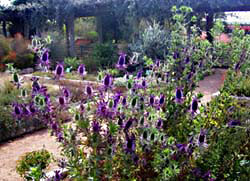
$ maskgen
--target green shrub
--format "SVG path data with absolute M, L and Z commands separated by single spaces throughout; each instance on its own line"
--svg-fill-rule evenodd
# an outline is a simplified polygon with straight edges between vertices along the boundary
M 32 168 L 38 168 L 41 170 L 43 170 L 48 167 L 49 163 L 51 162 L 52 156 L 47 150 L 43 149 L 42 150 L 30 152 L 27 153 L 18 160 L 17 163 L 16 170 L 20 176 L 27 179 L 27 180 L 31 180 L 28 176 L 29 170 L 30 172 Z
M 75 57 L 71 58 L 73 57 L 68 57 L 64 59 L 65 68 L 71 68 L 71 70 L 77 70 L 78 66 L 81 64 L 81 60 L 80 60 Z
M 95 60 L 96 64 L 96 66 L 100 66 L 101 68 L 113 66 L 112 65 L 116 63 L 118 58 L 117 51 L 116 47 L 113 44 L 109 43 L 105 43 L 103 44 L 96 44 L 96 45 L 93 50 L 93 59 Z
M 34 67 L 35 66 L 34 55 L 33 53 L 29 53 L 25 54 L 18 54 L 14 56 L 10 55 L 9 56 L 5 56 L 3 59 L 3 63 L 7 64 L 9 63 L 13 63 L 15 68 L 22 69 L 32 67 Z M 13 53 L 14 55 L 14 52 Z
M 234 72 L 232 71 L 228 71 L 227 75 L 223 88 L 223 90 L 227 92 L 231 95 L 238 96 L 243 96 L 250 97 L 250 77 L 249 75 L 243 76 L 245 75 L 238 75 Z
M 0 61 L 1 59 L 1 58 L 7 55 L 8 55 L 9 51 L 11 51 L 10 45 L 8 41 L 5 37 L 1 36 L 0 37 Z
M 89 39 L 95 41 L 98 39 L 98 33 L 95 31 L 91 31 L 87 32 L 87 36 L 86 34 L 87 39 Z

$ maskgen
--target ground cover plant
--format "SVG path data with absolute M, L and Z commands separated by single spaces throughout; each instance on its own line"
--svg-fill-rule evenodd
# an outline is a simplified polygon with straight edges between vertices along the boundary
M 173 29 L 171 33 L 172 40 L 168 49 L 166 60 L 155 60 L 151 57 L 143 56 L 147 70 L 147 74 L 140 70 L 135 74 L 129 74 L 126 70 L 129 64 L 138 63 L 126 61 L 127 55 L 123 52 L 118 59 L 116 66 L 118 70 L 126 73 L 126 92 L 117 91 L 114 86 L 114 78 L 109 71 L 103 71 L 97 77 L 102 86 L 93 87 L 91 84 L 79 85 L 81 91 L 79 95 L 81 101 L 77 104 L 72 104 L 72 95 L 68 87 L 60 83 L 60 79 L 64 76 L 64 64 L 58 63 L 54 71 L 55 82 L 60 85 L 60 95 L 53 101 L 45 86 L 41 85 L 35 76 L 32 80 L 32 89 L 29 93 L 27 105 L 32 105 L 32 116 L 40 118 L 50 128 L 52 133 L 61 144 L 62 154 L 66 159 L 61 166 L 68 169 L 68 177 L 74 180 L 243 180 L 249 178 L 249 118 L 249 104 L 235 101 L 225 90 L 207 106 L 200 104 L 199 99 L 203 96 L 194 92 L 200 79 L 214 65 L 210 55 L 211 45 L 207 40 L 202 40 L 197 33 L 196 25 L 190 27 L 192 31 L 188 39 L 183 31 L 191 21 L 186 20 L 187 14 L 192 13 L 192 8 L 184 7 L 179 8 L 173 7 Z M 20 108 L 20 103 L 13 106 L 16 119 L 21 119 L 27 115 Z M 13 71 L 13 84 L 22 89 L 22 83 L 17 73 Z M 240 65 L 244 64 L 242 54 L 250 50 L 243 50 L 235 53 L 235 57 L 240 57 Z M 85 66 L 81 64 L 78 68 L 78 74 L 82 77 L 86 76 Z M 69 115 L 70 122 L 65 125 L 60 117 L 62 113 Z M 60 180 L 60 173 L 57 172 L 57 179 Z M 192 23 L 196 17 L 191 17 Z

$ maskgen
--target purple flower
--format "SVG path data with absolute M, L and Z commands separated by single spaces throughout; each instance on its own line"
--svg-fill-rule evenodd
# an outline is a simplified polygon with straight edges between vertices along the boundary
M 36 110 L 34 106 L 33 103 L 30 103 L 29 105 L 29 109 L 32 115 L 33 114 L 37 111 Z
M 17 115 L 17 117 L 21 116 L 22 113 L 21 108 L 18 104 L 14 104 L 13 109 L 14 107 L 14 112 L 13 112 L 16 117 Z
M 62 96 L 60 96 L 59 99 L 59 103 L 61 106 L 65 106 L 66 102 L 65 98 Z
M 56 78 L 59 78 L 63 76 L 64 74 L 64 68 L 62 64 L 57 64 L 55 71 L 55 74 Z
M 111 87 L 112 83 L 112 77 L 110 75 L 106 75 L 104 78 L 103 82 L 105 87 L 106 88 L 107 88 Z
M 187 150 L 187 144 L 176 144 L 176 146 L 178 149 L 178 151 L 182 152 L 186 152 Z
M 190 57 L 188 55 L 185 59 L 185 63 L 188 64 L 190 61 Z
M 64 88 L 63 93 L 64 96 L 67 100 L 70 96 L 70 91 L 68 89 Z
M 174 59 L 178 59 L 180 56 L 181 55 L 177 52 L 175 52 L 173 56 Z
M 155 102 L 155 98 L 154 95 L 151 95 L 149 99 L 149 103 L 152 107 L 153 106 Z
M 129 129 L 132 125 L 135 119 L 131 118 L 130 118 L 125 125 L 124 131 L 128 131 Z
M 142 71 L 139 71 L 137 74 L 137 79 L 140 79 L 142 76 Z
M 121 53 L 119 57 L 118 62 L 116 66 L 118 69 L 122 70 L 126 68 L 126 54 L 122 53 Z
M 92 96 L 92 91 L 93 93 L 92 88 L 91 86 L 87 86 L 86 89 L 86 93 L 89 97 Z
M 206 141 L 206 131 L 205 130 L 201 130 L 199 135 L 198 138 L 198 145 L 201 147 L 206 147 L 207 146 Z
M 60 181 L 62 178 L 62 176 L 59 170 L 56 170 L 55 172 L 54 181 Z
M 123 97 L 122 101 L 122 105 L 125 106 L 126 106 L 127 101 L 126 97 Z
M 177 103 L 181 103 L 182 101 L 183 94 L 181 88 L 176 88 L 176 94 L 175 99 Z
M 194 98 L 192 101 L 191 107 L 191 111 L 192 113 L 196 113 L 198 109 L 198 102 L 197 98 Z
M 165 102 L 165 95 L 161 93 L 160 95 L 159 104 L 161 107 Z
M 133 133 L 132 136 L 128 136 L 127 134 L 125 144 L 125 149 L 126 153 L 133 153 L 135 151 L 136 145 L 135 140 L 135 136 Z
M 142 79 L 142 87 L 144 90 L 147 86 L 145 78 L 143 81 Z
M 81 75 L 79 76 L 83 76 L 82 77 L 86 75 L 85 69 L 85 65 L 83 64 L 81 64 L 78 68 L 78 73 Z
M 46 64 L 45 65 L 49 64 L 49 54 L 48 50 L 45 50 L 42 55 L 40 60 L 42 64 Z
M 28 116 L 31 114 L 30 110 L 24 105 L 22 105 L 22 111 L 23 115 Z
M 158 119 L 157 123 L 156 124 L 156 128 L 161 129 L 163 126 L 163 120 L 162 119 Z
M 228 123 L 228 127 L 233 127 L 242 125 L 240 124 L 242 123 L 238 120 L 232 120 Z
M 160 60 L 157 59 L 155 65 L 156 67 L 160 67 Z
M 92 128 L 94 133 L 99 133 L 99 132 L 101 128 L 99 122 L 97 122 L 96 120 L 92 122 Z

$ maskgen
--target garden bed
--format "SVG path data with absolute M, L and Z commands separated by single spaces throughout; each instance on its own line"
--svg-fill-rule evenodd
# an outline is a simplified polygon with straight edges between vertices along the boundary
M 4 128 L 1 128 L 0 133 L 0 143 L 6 142 L 6 141 L 20 137 L 26 134 L 32 133 L 36 131 L 38 131 L 47 127 L 40 121 L 36 119 L 29 122 L 31 122 L 31 125 L 27 125 L 23 127 L 18 127 L 15 129 L 9 129 L 5 130 Z

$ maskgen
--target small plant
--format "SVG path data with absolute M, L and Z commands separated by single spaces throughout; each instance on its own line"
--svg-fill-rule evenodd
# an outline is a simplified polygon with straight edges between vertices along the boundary
M 52 155 L 47 150 L 43 149 L 38 151 L 29 152 L 22 156 L 17 162 L 16 170 L 20 176 L 28 180 L 35 180 L 37 181 L 41 179 L 44 175 L 43 170 L 47 168 L 52 159 Z
M 76 71 L 78 67 L 81 63 L 81 60 L 79 60 L 75 57 L 71 58 L 73 57 L 68 57 L 64 59 L 64 62 L 66 70 L 67 70 L 68 68 L 69 72 L 73 70 Z

